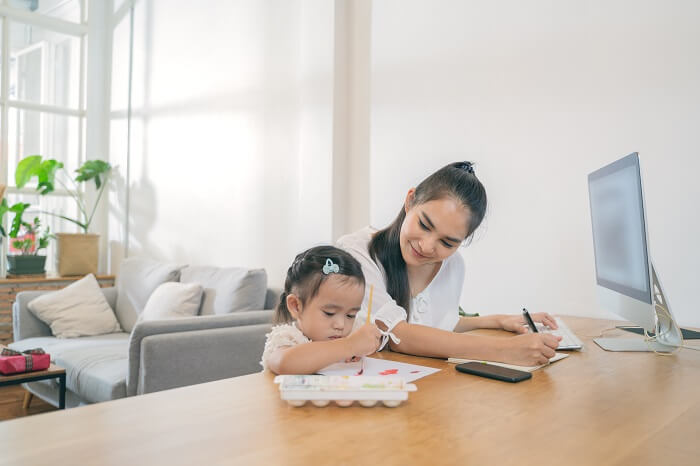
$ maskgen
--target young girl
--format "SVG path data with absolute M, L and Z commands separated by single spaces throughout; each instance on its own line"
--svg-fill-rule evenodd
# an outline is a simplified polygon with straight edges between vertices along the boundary
M 349 253 L 332 246 L 318 246 L 310 249 L 298 255 L 288 270 L 284 288 L 276 313 L 276 322 L 281 324 L 274 327 L 268 335 L 261 361 L 262 366 L 278 374 L 311 374 L 331 364 L 374 353 L 379 348 L 381 333 L 374 324 L 361 325 L 355 332 L 351 334 L 356 317 L 364 297 L 365 281 L 360 264 Z
M 462 256 L 455 253 L 480 225 L 486 211 L 487 199 L 485 189 L 476 176 L 471 162 L 456 162 L 446 166 L 431 175 L 416 187 L 409 190 L 399 214 L 392 224 L 378 231 L 368 227 L 339 239 L 338 245 L 352 254 L 361 263 L 367 283 L 375 285 L 372 318 L 382 330 L 392 332 L 401 342 L 391 341 L 389 346 L 394 350 L 415 355 L 438 357 L 457 357 L 498 361 L 523 365 L 545 364 L 553 355 L 560 338 L 544 333 L 526 333 L 522 315 L 491 315 L 479 317 L 459 317 L 458 310 L 465 272 Z M 461 333 L 475 328 L 492 328 L 509 330 L 520 335 L 511 338 L 465 335 Z M 553 317 L 545 313 L 534 313 L 533 319 L 556 329 L 556 323 Z M 364 321 L 366 315 L 364 310 L 358 316 L 358 321 Z

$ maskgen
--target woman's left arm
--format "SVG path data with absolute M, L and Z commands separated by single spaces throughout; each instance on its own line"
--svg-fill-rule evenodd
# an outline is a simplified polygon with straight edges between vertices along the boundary
M 454 332 L 460 333 L 482 328 L 501 329 L 503 328 L 500 322 L 500 318 L 504 315 L 489 315 L 485 316 L 466 317 L 461 316 L 454 329 Z
M 529 332 L 523 316 L 516 314 L 512 315 L 500 314 L 473 317 L 461 317 L 454 329 L 455 332 L 464 332 L 481 328 L 489 329 L 501 329 L 520 334 Z M 532 318 L 535 322 L 539 322 L 550 328 L 554 329 L 558 328 L 555 318 L 547 313 L 542 312 L 530 314 Z

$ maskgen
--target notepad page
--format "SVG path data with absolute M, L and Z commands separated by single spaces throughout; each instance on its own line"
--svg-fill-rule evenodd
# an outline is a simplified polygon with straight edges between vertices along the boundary
M 467 359 L 453 358 L 448 358 L 447 362 L 449 363 L 460 364 L 470 362 L 479 362 L 493 365 L 527 372 L 532 372 L 549 364 L 538 365 L 536 366 L 521 366 L 498 362 Z M 550 358 L 549 363 L 552 363 L 562 359 L 568 357 L 569 355 L 565 353 L 555 353 L 554 357 Z

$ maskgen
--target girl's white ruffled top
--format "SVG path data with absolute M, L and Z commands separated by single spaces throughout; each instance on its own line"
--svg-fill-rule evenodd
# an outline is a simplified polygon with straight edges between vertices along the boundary
M 263 354 L 260 363 L 264 370 L 268 368 L 267 363 L 269 357 L 277 350 L 282 348 L 295 346 L 301 344 L 307 343 L 311 341 L 296 327 L 295 323 L 283 324 L 272 327 L 271 332 L 266 335 L 266 341 Z

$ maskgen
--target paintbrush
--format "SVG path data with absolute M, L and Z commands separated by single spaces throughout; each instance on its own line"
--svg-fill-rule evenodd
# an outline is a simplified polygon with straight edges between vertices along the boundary
M 373 285 L 370 285 L 367 313 L 366 324 L 370 324 L 371 322 L 371 309 L 372 305 L 373 289 Z M 358 375 L 362 374 L 364 370 L 364 358 L 363 356 L 362 363 L 362 367 L 360 371 L 359 370 Z
M 366 324 L 369 324 L 371 321 L 370 317 L 371 315 L 372 302 L 373 292 L 373 285 L 370 285 L 370 288 L 368 302 L 367 316 L 366 320 Z

